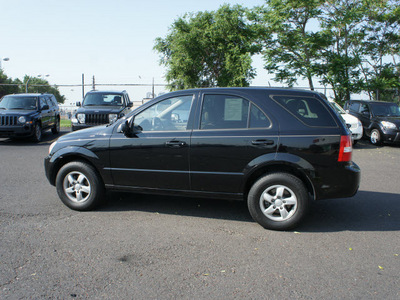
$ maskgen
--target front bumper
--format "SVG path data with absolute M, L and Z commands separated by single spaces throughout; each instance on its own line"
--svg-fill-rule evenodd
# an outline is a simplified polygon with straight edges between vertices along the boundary
M 386 142 L 396 143 L 400 143 L 400 132 L 394 131 L 385 131 L 383 135 L 383 140 Z
M 33 126 L 29 124 L 24 124 L 26 125 L 14 126 L 0 126 L 0 137 L 4 138 L 15 137 L 28 137 L 33 135 L 34 133 L 34 126 Z

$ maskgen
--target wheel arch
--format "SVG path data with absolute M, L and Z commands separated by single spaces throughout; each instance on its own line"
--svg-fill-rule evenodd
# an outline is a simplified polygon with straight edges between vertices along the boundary
M 285 160 L 274 160 L 258 167 L 249 172 L 245 181 L 244 186 L 244 194 L 245 200 L 251 188 L 257 180 L 267 174 L 276 173 L 287 173 L 293 175 L 297 177 L 302 181 L 306 188 L 308 192 L 314 200 L 316 197 L 316 193 L 312 179 L 314 172 L 314 168 L 307 163 L 311 167 L 306 169 L 299 165 L 289 161 Z
M 92 167 L 99 175 L 103 183 L 104 183 L 100 170 L 101 166 L 100 166 L 94 162 L 99 159 L 95 154 L 84 148 L 78 147 L 72 147 L 69 149 L 65 148 L 55 153 L 55 154 L 50 161 L 52 166 L 49 178 L 50 184 L 55 185 L 57 175 L 59 171 L 62 167 L 70 162 L 74 161 L 78 161 L 86 163 Z M 81 150 L 84 149 L 84 151 Z

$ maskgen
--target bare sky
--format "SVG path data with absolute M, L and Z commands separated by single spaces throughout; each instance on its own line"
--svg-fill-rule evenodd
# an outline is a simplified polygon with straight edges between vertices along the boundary
M 165 37 L 172 22 L 187 12 L 193 12 L 218 9 L 223 3 L 236 4 L 251 7 L 263 4 L 263 0 L 239 0 L 235 1 L 213 0 L 163 0 L 144 1 L 130 0 L 42 0 L 38 1 L 24 0 L 0 0 L 0 58 L 7 57 L 11 60 L 2 63 L 3 69 L 9 77 L 22 79 L 25 75 L 36 76 L 40 74 L 51 74 L 48 78 L 50 84 L 80 84 L 83 72 L 88 84 L 94 74 L 98 83 L 151 83 L 153 77 L 156 83 L 165 83 L 163 78 L 165 70 L 158 62 L 160 58 L 153 48 L 156 37 Z M 77 87 L 59 88 L 69 104 L 81 100 L 81 89 Z M 256 85 L 267 85 L 269 76 L 262 69 L 261 58 L 255 58 L 254 65 L 259 75 L 251 84 Z M 127 88 L 132 100 L 140 101 L 150 89 Z M 157 88 L 156 93 L 161 92 L 163 88 Z M 112 89 L 122 89 L 125 87 L 116 87 Z

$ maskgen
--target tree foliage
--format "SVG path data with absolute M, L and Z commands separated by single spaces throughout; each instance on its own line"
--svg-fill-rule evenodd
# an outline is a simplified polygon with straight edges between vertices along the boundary
M 256 8 L 256 15 L 252 15 L 256 21 L 264 26 L 265 33 L 262 40 L 263 46 L 262 52 L 265 62 L 265 69 L 270 73 L 275 75 L 274 80 L 287 83 L 289 86 L 293 86 L 297 81 L 298 78 L 307 79 L 311 90 L 314 90 L 313 76 L 315 73 L 316 65 L 327 42 L 323 34 L 307 30 L 311 21 L 321 14 L 321 5 L 322 1 L 314 0 L 267 0 L 265 6 Z
M 247 22 L 245 9 L 240 6 L 223 5 L 217 11 L 211 12 L 207 11 L 187 14 L 173 23 L 166 38 L 157 38 L 154 49 L 162 55 L 160 63 L 167 67 L 166 79 L 172 89 L 178 89 L 200 87 L 229 86 L 248 86 L 251 79 L 255 77 L 255 70 L 251 65 L 252 61 L 251 56 L 260 50 L 254 41 L 257 39 L 253 26 Z
M 253 9 L 254 20 L 264 26 L 265 33 L 262 42 L 265 67 L 269 72 L 275 74 L 274 80 L 285 83 L 292 87 L 300 79 L 308 79 L 310 90 L 314 88 L 313 78 L 317 78 L 322 85 L 332 87 L 336 101 L 341 102 L 350 99 L 350 95 L 365 90 L 369 91 L 371 98 L 386 99 L 394 96 L 394 89 L 398 90 L 400 82 L 400 66 L 398 62 L 400 40 L 399 36 L 400 4 L 399 0 L 283 0 L 266 0 L 264 6 Z M 314 30 L 310 29 L 309 23 L 313 23 Z M 393 91 L 388 93 L 388 89 Z
M 35 77 L 31 77 L 25 74 L 23 81 L 18 79 L 14 79 L 8 78 L 6 74 L 0 68 L 0 98 L 8 94 L 26 93 L 26 87 L 28 86 L 28 92 L 33 93 L 50 93 L 54 95 L 59 103 L 64 103 L 65 99 L 65 96 L 60 94 L 57 86 L 51 86 L 48 81 Z

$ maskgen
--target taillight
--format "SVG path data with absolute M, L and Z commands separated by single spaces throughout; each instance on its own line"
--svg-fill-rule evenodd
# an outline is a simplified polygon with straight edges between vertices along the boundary
M 339 162 L 346 162 L 351 161 L 352 155 L 352 145 L 351 136 L 349 135 L 343 135 L 345 136 L 341 136 L 340 147 L 338 159 Z

